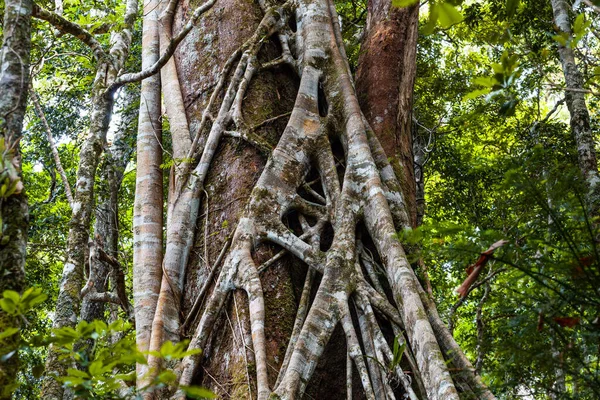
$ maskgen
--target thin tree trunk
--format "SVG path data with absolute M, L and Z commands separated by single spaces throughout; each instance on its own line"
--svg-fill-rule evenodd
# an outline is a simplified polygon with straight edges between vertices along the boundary
M 148 351 L 152 325 L 159 293 L 162 273 L 163 203 L 162 146 L 161 98 L 160 75 L 156 74 L 142 81 L 140 96 L 139 120 L 137 139 L 137 160 L 136 187 L 133 216 L 133 235 L 134 239 L 133 266 L 133 291 L 136 326 L 136 343 L 140 351 Z M 142 40 L 142 69 L 148 68 L 159 59 L 159 43 L 158 0 L 151 0 L 144 3 L 143 33 Z M 137 367 L 137 375 L 141 377 L 147 374 L 146 366 L 140 363 Z M 137 383 L 138 389 L 145 385 L 144 379 L 138 379 Z
M 98 164 L 105 145 L 114 102 L 114 93 L 107 90 L 117 77 L 118 69 L 124 64 L 131 41 L 131 27 L 137 13 L 137 0 L 128 0 L 125 19 L 126 25 L 124 29 L 113 36 L 113 43 L 109 55 L 104 55 L 98 58 L 97 71 L 92 90 L 92 105 L 89 131 L 80 151 L 76 183 L 74 189 L 72 209 L 66 252 L 67 259 L 63 270 L 52 328 L 72 327 L 77 323 L 81 304 L 81 292 L 84 276 L 83 271 L 87 255 L 89 232 L 94 202 L 94 185 Z M 45 399 L 62 400 L 64 390 L 60 383 L 56 381 L 55 377 L 64 375 L 68 366 L 65 361 L 59 359 L 60 353 L 55 345 L 50 345 L 46 364 L 46 375 L 42 389 L 42 395 Z
M 577 148 L 579 167 L 586 182 L 588 191 L 587 197 L 590 216 L 597 217 L 600 213 L 600 181 L 594 137 L 590 125 L 590 119 L 585 100 L 585 93 L 583 85 L 583 79 L 575 60 L 574 50 L 569 43 L 565 46 L 558 44 L 558 50 L 566 83 L 565 98 L 570 115 L 570 123 L 572 132 Z M 569 13 L 569 5 L 566 0 L 551 0 L 555 23 L 561 32 L 572 35 Z
M 53 323 L 54 329 L 70 326 L 75 326 L 78 320 L 81 303 L 80 293 L 83 285 L 84 273 L 84 266 L 88 253 L 89 230 L 94 201 L 94 183 L 96 171 L 105 142 L 106 133 L 108 129 L 113 100 L 106 94 L 102 87 L 95 87 L 89 133 L 81 149 L 72 209 L 72 213 L 67 241 L 66 255 L 67 259 L 63 270 Z M 65 375 L 67 366 L 64 361 L 59 360 L 60 354 L 55 346 L 51 344 L 46 363 L 46 376 L 42 390 L 45 399 L 62 400 L 63 388 L 53 377 Z M 106 75 L 102 68 L 97 75 L 97 82 L 103 82 Z
M 1 233 L 0 254 L 0 293 L 6 290 L 22 291 L 25 277 L 24 269 L 27 237 L 28 209 L 21 179 L 21 161 L 19 142 L 22 136 L 23 117 L 25 113 L 29 83 L 29 66 L 30 56 L 32 0 L 6 0 L 4 4 L 3 39 L 0 55 L 0 85 L 2 92 L 0 99 L 0 137 L 3 141 L 2 156 L 2 168 L 5 172 L 2 184 L 11 189 L 12 194 L 5 194 L 0 200 Z M 10 398 L 18 368 L 18 354 L 14 351 L 21 337 L 16 333 L 3 341 L 3 353 L 10 355 L 7 360 L 3 360 L 0 367 L 0 399 Z M 21 320 L 9 316 L 0 309 L 0 332 L 9 327 L 18 327 Z
M 53 137 L 52 131 L 45 116 L 45 114 L 39 101 L 39 98 L 33 89 L 30 92 L 32 101 L 37 114 L 43 124 L 52 153 L 55 162 L 55 166 L 58 171 L 62 181 L 67 199 L 71 206 L 73 202 L 73 197 L 71 188 L 65 171 L 62 164 L 56 143 Z
M 104 159 L 101 164 L 99 176 L 99 187 L 97 191 L 97 205 L 95 209 L 95 221 L 94 225 L 95 245 L 100 246 L 103 251 L 111 257 L 118 260 L 119 224 L 118 201 L 118 193 L 123 179 L 125 168 L 129 162 L 132 151 L 131 141 L 126 137 L 130 133 L 129 126 L 133 121 L 134 114 L 125 112 L 122 116 L 110 146 L 104 154 Z M 101 260 L 102 256 L 89 260 L 88 273 L 88 280 L 82 292 L 95 293 L 102 293 L 108 291 L 110 286 L 115 294 L 120 289 L 117 276 L 125 272 L 106 262 Z M 95 301 L 92 296 L 82 295 L 81 319 L 87 321 L 98 319 L 105 320 L 105 302 Z M 132 93 L 126 93 L 123 108 L 126 111 L 134 100 Z M 122 305 L 126 313 L 129 311 L 126 303 Z M 126 298 L 126 294 L 122 294 L 119 298 Z
M 191 30 L 201 15 L 210 8 L 216 0 L 210 0 L 197 8 L 183 29 L 169 42 L 165 51 L 151 67 L 135 73 L 123 73 L 132 38 L 132 31 L 138 10 L 138 0 L 125 0 L 125 12 L 122 29 L 112 35 L 110 51 L 106 53 L 100 42 L 89 32 L 79 25 L 37 5 L 33 9 L 33 15 L 50 23 L 61 32 L 73 35 L 90 48 L 97 62 L 97 71 L 92 90 L 92 103 L 89 133 L 81 149 L 74 196 L 73 209 L 67 243 L 67 260 L 63 270 L 53 328 L 76 325 L 80 306 L 82 279 L 92 211 L 94 182 L 99 161 L 106 139 L 106 135 L 111 115 L 115 93 L 121 86 L 147 78 L 157 73 L 171 57 L 177 46 Z M 61 361 L 56 346 L 51 345 L 46 363 L 46 378 L 43 385 L 42 394 L 45 398 L 58 399 L 62 397 L 63 389 L 54 378 L 64 374 L 66 368 L 65 361 Z M 122 272 L 116 277 L 120 283 L 117 288 L 118 297 L 111 293 L 98 293 L 97 300 L 117 301 L 127 308 L 123 288 Z M 118 267 L 118 262 L 106 253 L 103 258 Z

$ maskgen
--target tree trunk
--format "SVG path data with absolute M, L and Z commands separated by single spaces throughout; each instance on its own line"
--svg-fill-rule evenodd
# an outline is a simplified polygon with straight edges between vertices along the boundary
M 566 84 L 565 95 L 566 102 L 570 115 L 570 123 L 572 132 L 577 148 L 579 166 L 586 183 L 588 191 L 587 197 L 590 216 L 597 217 L 600 213 L 600 176 L 598 172 L 598 167 L 594 136 L 591 129 L 589 113 L 585 101 L 585 93 L 583 85 L 583 79 L 575 60 L 574 51 L 569 41 L 566 46 L 559 44 L 558 49 Z M 572 31 L 569 16 L 569 4 L 564 0 L 551 0 L 555 23 L 561 32 L 572 35 Z
M 125 111 L 121 116 L 120 124 L 116 129 L 112 142 L 104 154 L 104 158 L 100 165 L 99 182 L 97 193 L 97 204 L 95 208 L 94 239 L 94 246 L 98 246 L 97 252 L 102 251 L 117 261 L 119 257 L 119 220 L 118 195 L 126 167 L 129 162 L 132 151 L 131 141 L 126 136 L 131 133 L 127 128 L 133 121 L 133 113 Z M 87 282 L 82 292 L 82 302 L 80 319 L 90 322 L 94 320 L 105 320 L 106 301 L 101 301 L 92 293 L 102 293 L 110 290 L 121 299 L 128 299 L 123 287 L 119 288 L 121 279 L 125 271 L 115 265 L 102 260 L 103 257 L 99 256 L 89 259 Z M 126 92 L 122 109 L 127 110 L 135 100 L 134 95 Z M 127 314 L 129 311 L 129 301 L 121 305 Z M 122 290 L 121 296 L 117 293 Z
M 0 198 L 0 281 L 0 294 L 7 290 L 22 292 L 25 276 L 24 269 L 27 237 L 28 209 L 21 179 L 21 158 L 19 144 L 22 134 L 23 117 L 25 113 L 29 83 L 29 67 L 30 55 L 32 2 L 28 0 L 15 1 L 6 0 L 3 23 L 3 39 L 0 57 L 0 85 L 2 92 L 0 99 L 0 138 L 3 142 L 1 151 L 2 175 L 0 184 L 5 190 Z M 18 355 L 16 351 L 20 337 L 18 333 L 4 340 L 2 353 L 9 357 L 0 364 L 0 398 L 10 398 L 18 368 Z M 21 319 L 12 317 L 0 309 L 0 331 L 13 327 L 19 327 Z
M 309 392 L 315 373 L 337 326 L 344 333 L 348 388 L 350 392 L 356 371 L 366 399 L 392 397 L 405 393 L 416 399 L 420 388 L 413 386 L 398 365 L 385 369 L 392 359 L 392 330 L 400 342 L 408 341 L 413 376 L 422 383 L 423 396 L 432 399 L 455 399 L 459 398 L 427 314 L 431 304 L 423 305 L 420 285 L 406 259 L 401 243 L 394 237 L 397 229 L 410 224 L 409 211 L 387 155 L 359 109 L 333 3 L 325 0 L 280 3 L 260 2 L 262 13 L 245 3 L 213 9 L 215 20 L 204 20 L 204 32 L 183 43 L 175 67 L 163 72 L 162 83 L 170 124 L 178 123 L 172 135 L 174 153 L 187 155 L 172 170 L 163 279 L 149 349 L 156 350 L 167 339 L 179 339 L 180 327 L 191 336 L 190 348 L 202 348 L 205 356 L 186 356 L 179 368 L 181 385 L 201 382 L 203 371 L 214 381 L 215 361 L 230 375 L 230 381 L 218 380 L 213 386 L 233 397 L 297 398 Z M 277 279 L 298 297 L 290 304 L 297 316 L 282 335 L 272 337 L 272 322 L 268 295 Z M 268 100 L 285 103 L 290 86 L 283 95 L 277 83 L 285 75 L 300 79 L 290 116 L 288 106 L 274 112 Z M 270 257 L 273 249 L 284 249 L 287 269 L 301 267 L 300 279 L 291 279 Z M 238 138 L 270 154 L 265 166 L 254 149 L 244 145 L 236 157 L 227 137 Z M 227 197 L 232 202 L 252 188 L 248 202 L 229 218 Z M 277 145 L 264 126 L 287 119 Z M 286 296 L 280 295 L 273 309 L 282 308 L 280 317 L 288 320 Z M 408 91 L 403 83 L 396 95 L 406 101 Z M 231 231 L 231 244 L 223 250 L 223 259 L 217 256 Z M 408 145 L 405 166 L 412 170 L 412 155 Z M 181 115 L 181 98 L 189 111 L 175 122 L 173 116 Z M 223 327 L 232 332 L 229 344 L 224 339 Z M 382 277 L 374 273 L 378 263 L 384 272 Z M 178 12 L 184 16 L 189 5 L 184 3 Z M 151 359 L 150 366 L 160 367 L 160 361 Z M 392 380 L 402 383 L 395 393 Z M 209 79 L 195 77 L 198 70 Z M 201 308 L 197 324 L 194 312 Z M 183 391 L 174 397 L 184 399 Z
M 414 83 L 416 75 L 416 56 L 418 32 L 418 5 L 404 8 L 393 8 L 390 2 L 374 0 L 368 2 L 367 24 L 356 76 L 356 85 L 357 95 L 366 118 L 380 142 L 400 182 L 402 192 L 412 227 L 420 225 L 423 212 L 423 174 L 422 165 L 423 153 L 419 151 L 413 156 L 412 108 Z M 419 285 L 419 290 L 438 341 L 446 357 L 450 359 L 455 367 L 453 376 L 460 384 L 460 390 L 478 398 L 493 399 L 494 397 L 475 374 L 474 369 L 438 315 L 432 300 Z M 415 165 L 418 161 L 418 178 L 415 174 Z M 396 222 L 397 229 L 403 228 Z
M 97 58 L 97 70 L 92 90 L 92 101 L 89 130 L 80 152 L 76 183 L 74 188 L 71 219 L 69 225 L 66 253 L 67 259 L 63 269 L 52 328 L 74 327 L 77 323 L 81 306 L 81 293 L 84 275 L 84 266 L 88 253 L 88 243 L 91 220 L 94 207 L 94 184 L 100 158 L 106 144 L 106 138 L 113 109 L 114 93 L 110 89 L 126 59 L 131 41 L 131 28 L 137 13 L 137 0 L 128 0 L 126 11 L 124 28 L 112 36 L 112 45 L 109 54 L 104 54 L 101 48 L 95 52 L 102 52 Z M 59 359 L 60 353 L 55 345 L 50 345 L 46 362 L 46 375 L 42 388 L 42 395 L 45 399 L 62 400 L 64 389 L 54 378 L 58 376 L 64 376 L 68 367 L 64 360 Z
M 414 82 L 416 75 L 416 57 L 418 29 L 419 4 L 404 8 L 392 7 L 391 1 L 379 0 L 370 0 L 368 4 L 367 23 L 356 75 L 356 89 L 360 104 L 366 118 L 380 142 L 401 184 L 412 226 L 416 226 L 417 216 L 415 174 L 413 165 L 412 112 Z
M 160 288 L 163 246 L 163 178 L 161 166 L 162 162 L 162 138 L 160 75 L 156 74 L 141 82 L 139 117 L 137 140 L 137 164 L 136 187 L 133 215 L 134 252 L 133 257 L 133 292 L 136 327 L 136 341 L 140 351 L 148 351 L 152 324 Z M 158 0 L 144 2 L 144 9 L 142 47 L 142 68 L 146 69 L 159 59 Z M 140 363 L 137 367 L 137 376 L 143 376 L 147 374 L 146 366 Z M 138 389 L 144 385 L 144 380 L 138 379 Z

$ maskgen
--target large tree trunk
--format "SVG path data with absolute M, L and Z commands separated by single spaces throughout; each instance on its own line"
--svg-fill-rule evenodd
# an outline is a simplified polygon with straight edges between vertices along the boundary
M 203 196 L 193 252 L 200 256 L 191 260 L 188 269 L 182 307 L 183 314 L 187 317 L 211 268 L 221 269 L 221 265 L 215 263 L 223 247 L 231 238 L 267 158 L 270 148 L 276 144 L 285 126 L 288 114 L 292 110 L 299 80 L 291 68 L 282 66 L 266 70 L 253 78 L 245 95 L 243 113 L 244 120 L 248 127 L 256 126 L 272 118 L 277 118 L 253 130 L 254 134 L 263 140 L 267 149 L 258 147 L 238 138 L 223 138 L 206 179 L 206 194 Z M 233 52 L 251 36 L 261 21 L 263 13 L 258 3 L 234 0 L 218 2 L 211 14 L 206 17 L 205 21 L 182 46 L 176 56 L 190 127 L 198 126 L 215 84 L 219 78 L 218 74 Z M 254 354 L 245 347 L 251 343 L 247 296 L 238 290 L 226 303 L 219 325 L 219 333 L 210 344 L 210 359 L 204 367 L 206 372 L 202 374 L 203 384 L 210 387 L 223 398 L 254 398 L 256 394 L 256 377 L 252 370 Z M 285 355 L 285 345 L 293 325 L 296 311 L 296 296 L 299 297 L 305 274 L 304 267 L 285 256 L 263 274 L 267 352 L 266 357 L 269 365 L 279 369 Z M 261 63 L 279 57 L 277 38 L 265 43 L 258 56 Z M 263 246 L 257 249 L 257 257 L 265 261 L 275 254 L 275 246 Z M 186 334 L 193 333 L 199 317 L 192 312 L 186 327 Z M 186 1 L 177 14 L 176 27 L 185 17 Z M 271 384 L 275 383 L 276 375 L 270 375 Z M 219 387 L 214 380 L 228 384 Z M 208 34 L 213 40 L 203 40 Z M 327 379 L 328 375 L 322 374 L 320 378 Z
M 356 75 L 356 88 L 359 101 L 366 118 L 380 142 L 401 184 L 404 197 L 411 220 L 411 225 L 416 227 L 417 217 L 415 175 L 413 166 L 412 119 L 413 90 L 416 73 L 416 57 L 418 29 L 419 4 L 404 8 L 392 7 L 391 1 L 379 0 L 370 0 L 368 6 L 367 23 Z
M 399 182 L 385 152 L 358 105 L 333 3 L 327 0 L 311 0 L 279 4 L 260 2 L 260 10 L 244 3 L 216 5 L 214 19 L 206 19 L 200 34 L 189 39 L 179 53 L 177 64 L 163 72 L 162 83 L 172 136 L 176 164 L 171 175 L 167 229 L 167 241 L 160 296 L 152 328 L 150 350 L 157 350 L 165 340 L 178 340 L 182 331 L 191 337 L 190 348 L 202 348 L 205 356 L 187 356 L 179 367 L 181 384 L 199 383 L 203 373 L 214 381 L 213 371 L 220 372 L 213 387 L 234 397 L 297 398 L 310 391 L 316 371 L 337 326 L 345 335 L 346 374 L 338 374 L 333 380 L 345 382 L 350 393 L 357 374 L 365 398 L 392 398 L 405 392 L 412 398 L 449 399 L 459 398 L 430 319 L 432 304 L 423 304 L 422 291 L 395 231 L 411 224 Z M 386 370 L 392 358 L 392 336 L 409 345 L 406 354 L 414 377 L 412 386 L 399 365 Z M 271 155 L 265 163 L 247 144 L 238 149 L 226 137 L 236 137 Z M 276 264 L 270 256 L 274 248 L 286 252 L 285 264 Z M 293 83 L 295 74 L 300 79 L 297 92 L 288 97 L 295 85 L 277 86 L 285 76 Z M 273 144 L 283 126 L 273 125 L 274 131 L 262 129 L 284 118 L 288 121 L 275 148 Z M 279 294 L 273 309 L 282 308 L 278 317 L 270 310 L 269 294 Z M 250 191 L 250 196 L 243 208 L 229 206 Z M 164 19 L 161 40 L 170 36 L 171 22 Z M 410 103 L 409 92 L 403 85 L 395 95 Z M 400 117 L 405 134 L 410 134 L 410 116 Z M 408 145 L 405 166 L 412 170 L 412 157 Z M 288 320 L 293 324 L 275 331 L 271 327 Z M 161 367 L 160 360 L 150 359 L 150 367 Z M 287 99 L 293 99 L 292 115 L 288 114 Z M 178 12 L 184 16 L 189 6 L 185 2 Z M 297 301 L 288 303 L 290 293 L 296 293 Z M 293 268 L 300 268 L 299 279 L 294 279 Z M 221 249 L 231 232 L 231 244 Z M 402 384 L 394 393 L 393 380 Z M 272 98 L 280 109 L 269 107 Z M 182 391 L 174 397 L 185 398 Z
M 380 142 L 399 180 L 412 228 L 418 226 L 423 215 L 422 202 L 423 177 L 422 162 L 418 165 L 419 181 L 415 175 L 415 165 L 422 159 L 422 153 L 418 151 L 416 157 L 413 156 L 412 108 L 414 83 L 416 76 L 416 56 L 418 33 L 419 4 L 404 8 L 393 8 L 390 1 L 371 0 L 368 4 L 367 22 L 356 77 L 356 88 L 359 101 L 366 118 Z M 418 289 L 428 312 L 429 319 L 446 358 L 452 361 L 454 378 L 464 396 L 471 396 L 475 398 L 493 399 L 494 397 L 485 386 L 435 310 L 435 306 L 432 300 L 419 285 Z M 402 228 L 396 223 L 396 229 Z
M 0 57 L 0 85 L 2 92 L 0 99 L 0 138 L 3 142 L 2 147 L 2 180 L 0 184 L 6 187 L 0 199 L 0 282 L 0 293 L 9 290 L 20 292 L 23 288 L 25 275 L 24 270 L 27 236 L 28 214 L 27 202 L 20 179 L 21 171 L 21 162 L 19 144 L 22 134 L 22 125 L 26 107 L 29 82 L 29 67 L 30 53 L 32 0 L 6 0 L 4 4 L 3 39 Z M 10 398 L 18 367 L 18 354 L 15 352 L 20 336 L 16 334 L 2 341 L 2 353 L 10 356 L 0 363 L 0 398 Z M 0 331 L 20 325 L 20 319 L 12 317 L 0 309 Z

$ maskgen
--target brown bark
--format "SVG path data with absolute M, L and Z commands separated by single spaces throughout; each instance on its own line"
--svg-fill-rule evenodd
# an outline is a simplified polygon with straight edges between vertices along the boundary
M 391 2 L 382 0 L 369 0 L 368 7 L 367 23 L 356 75 L 356 89 L 361 108 L 383 149 L 399 180 L 412 227 L 418 226 L 423 213 L 422 192 L 417 199 L 418 191 L 422 190 L 422 169 L 419 170 L 419 183 L 415 179 L 412 128 L 412 111 L 414 83 L 416 76 L 416 53 L 417 45 L 419 4 L 404 8 L 391 7 Z M 440 320 L 433 302 L 421 287 L 421 294 L 437 339 L 446 357 L 452 360 L 457 370 L 465 371 L 452 377 L 459 383 L 459 388 L 465 388 L 481 398 L 493 399 L 494 397 L 473 372 L 473 368 L 452 337 L 444 323 Z M 397 230 L 402 227 L 397 224 Z
M 266 162 L 266 155 L 254 146 L 239 138 L 223 138 L 204 184 L 206 194 L 202 198 L 193 249 L 188 266 L 182 302 L 182 316 L 187 317 L 202 285 L 228 238 L 232 235 L 252 190 Z M 192 134 L 196 131 L 221 69 L 232 53 L 255 31 L 263 15 L 257 3 L 238 0 L 218 1 L 199 27 L 191 32 L 188 38 L 182 42 L 175 55 L 183 97 Z M 206 352 L 210 359 L 195 383 L 205 385 L 223 398 L 239 399 L 256 397 L 256 374 L 252 371 L 253 353 L 245 347 L 249 342 L 249 321 L 247 295 L 238 291 L 231 298 L 218 323 L 218 331 Z M 296 301 L 291 278 L 301 279 L 298 263 L 292 263 L 287 256 L 262 275 L 265 298 L 267 333 L 267 357 L 271 366 L 278 368 L 284 356 L 286 343 L 295 315 Z M 274 68 L 257 75 L 251 82 L 244 100 L 243 117 L 248 126 L 255 126 L 269 119 L 291 111 L 297 85 L 295 74 L 288 68 Z M 276 144 L 285 126 L 286 117 L 266 124 L 254 132 L 272 146 Z M 175 17 L 174 31 L 178 31 L 188 15 L 198 4 L 193 1 L 182 1 Z M 272 39 L 259 54 L 259 60 L 265 61 L 278 57 L 277 43 Z M 267 260 L 274 254 L 274 247 L 261 246 L 256 250 L 258 259 Z M 196 314 L 195 322 L 186 328 L 186 337 L 196 326 L 200 316 Z M 206 131 L 200 142 L 206 141 Z
M 391 2 L 384 0 L 369 0 L 367 22 L 356 74 L 356 88 L 361 108 L 370 125 L 381 144 L 400 182 L 409 213 L 411 225 L 416 226 L 417 219 L 415 178 L 413 164 L 412 135 L 412 108 L 414 83 L 416 75 L 416 54 L 418 31 L 419 4 L 405 8 L 392 7 Z

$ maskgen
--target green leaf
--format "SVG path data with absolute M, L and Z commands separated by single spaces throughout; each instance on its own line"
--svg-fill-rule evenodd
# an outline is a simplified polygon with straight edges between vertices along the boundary
M 216 396 L 214 393 L 207 389 L 201 387 L 193 386 L 180 386 L 180 388 L 184 391 L 187 396 L 196 399 L 211 398 L 215 398 Z
M 89 367 L 89 374 L 94 377 L 97 377 L 102 375 L 104 371 L 103 370 L 103 365 L 102 361 L 98 360 L 92 362 Z
M 423 33 L 426 35 L 433 33 L 437 23 L 439 15 L 439 5 L 434 3 L 435 4 L 430 4 L 428 20 L 427 23 L 423 29 Z
M 64 345 L 72 343 L 79 339 L 80 335 L 73 328 L 69 327 L 65 327 L 53 330 L 53 335 L 54 333 L 52 340 L 60 344 Z
M 484 76 L 486 77 L 481 76 L 483 77 L 476 77 L 472 80 L 473 84 L 491 88 L 498 83 L 493 77 Z
M 175 349 L 175 347 L 171 341 L 167 341 L 161 346 L 160 353 L 162 357 L 169 357 L 174 353 Z
M 585 18 L 584 13 L 580 13 L 576 18 L 573 25 L 573 31 L 575 34 L 579 34 L 583 32 L 585 28 Z
M 399 342 L 398 337 L 397 335 L 394 339 L 393 348 L 393 355 L 391 363 L 389 367 L 390 371 L 396 368 L 399 364 L 402 358 L 404 352 L 406 348 L 406 341 L 401 344 Z
M 447 28 L 462 21 L 463 17 L 457 9 L 453 5 L 449 3 L 444 2 L 439 5 L 439 21 L 442 28 Z
M 488 89 L 477 89 L 468 93 L 463 96 L 462 101 L 472 100 L 477 98 L 478 97 L 488 93 L 491 91 Z
M 181 354 L 177 354 L 177 358 L 182 358 L 193 355 L 200 354 L 202 353 L 202 349 L 198 348 L 194 348 L 196 349 L 192 349 L 179 353 Z
M 565 46 L 567 45 L 568 35 L 566 38 L 564 33 L 560 33 L 562 34 L 552 36 L 553 39 L 560 44 L 560 45 Z
M 71 376 L 79 377 L 84 378 L 90 378 L 90 375 L 84 371 L 81 371 L 77 369 L 72 368 L 68 368 L 70 369 L 67 369 L 67 374 Z
M 3 293 L 4 298 L 6 298 L 10 299 L 16 304 L 18 304 L 20 302 L 20 298 L 19 294 L 15 291 L 11 290 L 5 290 Z
M 33 295 L 35 290 L 36 291 L 40 289 L 32 288 L 34 287 L 30 288 L 29 288 L 24 291 L 21 297 L 21 301 L 24 301 L 29 299 L 29 297 Z
M 520 1 L 521 0 L 507 0 L 506 5 L 506 11 L 508 19 L 512 19 L 518 8 Z
M 130 381 L 135 381 L 136 377 L 136 371 L 132 371 L 132 372 L 125 374 L 117 374 L 113 377 L 117 380 Z
M 419 0 L 392 0 L 392 5 L 395 7 L 408 7 L 418 3 Z
M 15 327 L 10 327 L 4 330 L 5 331 L 0 332 L 0 340 L 2 340 L 15 334 L 19 331 L 19 329 Z
M 2 298 L 4 299 L 0 299 L 0 307 L 7 313 L 11 315 L 15 315 L 16 309 L 16 305 L 11 299 L 7 298 Z
M 156 379 L 159 383 L 171 383 L 176 381 L 177 380 L 177 376 L 176 375 L 173 371 L 169 370 L 165 370 L 158 375 Z
M 28 302 L 29 309 L 30 308 L 32 308 L 39 304 L 40 304 L 47 300 L 48 296 L 47 294 L 43 293 L 42 294 L 36 295 L 34 296 L 36 297 L 31 297 Z

